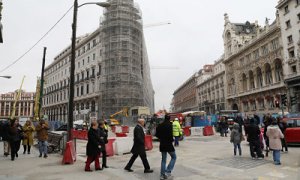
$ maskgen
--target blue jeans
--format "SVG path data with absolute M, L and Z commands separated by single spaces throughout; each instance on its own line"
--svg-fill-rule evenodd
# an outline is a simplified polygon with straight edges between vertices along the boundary
M 236 151 L 238 147 L 240 157 L 242 154 L 241 146 L 239 142 L 238 144 L 234 144 L 234 155 L 236 155 Z
M 179 146 L 179 140 L 180 136 L 175 136 L 175 146 Z
M 48 145 L 48 142 L 46 141 L 39 141 L 38 143 L 40 155 L 42 155 L 44 152 L 44 155 L 47 155 L 48 151 L 47 149 Z
M 273 159 L 275 163 L 276 164 L 280 163 L 280 150 L 273 150 Z
M 173 152 L 161 152 L 162 156 L 161 165 L 161 176 L 165 175 L 165 173 L 171 173 L 174 168 L 176 161 L 176 153 L 175 151 Z M 167 153 L 171 156 L 171 160 L 168 165 L 166 169 Z

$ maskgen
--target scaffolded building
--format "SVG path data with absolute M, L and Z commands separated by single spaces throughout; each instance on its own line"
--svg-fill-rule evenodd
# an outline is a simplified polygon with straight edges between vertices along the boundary
M 150 76 L 150 68 L 144 39 L 142 17 L 139 7 L 135 4 L 133 0 L 107 0 L 111 5 L 104 13 L 104 18 L 101 23 L 101 37 L 104 48 L 103 50 L 104 56 L 102 64 L 103 68 L 103 75 L 100 80 L 100 95 L 98 107 L 99 107 L 99 113 L 105 117 L 118 111 L 125 107 L 140 106 L 148 106 L 154 113 L 154 92 Z

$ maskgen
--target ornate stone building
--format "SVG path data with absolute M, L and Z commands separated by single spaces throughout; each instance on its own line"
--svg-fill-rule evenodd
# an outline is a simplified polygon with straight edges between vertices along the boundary
M 287 64 L 285 71 L 288 72 L 285 77 L 285 81 L 288 87 L 288 96 L 290 109 L 288 110 L 291 112 L 300 112 L 300 0 L 280 0 L 277 6 L 281 29 L 283 46 L 284 55 L 285 59 L 285 63 Z
M 198 99 L 196 91 L 198 75 L 198 73 L 195 73 L 185 82 L 176 90 L 174 91 L 173 96 L 173 112 L 184 112 L 189 111 L 198 110 L 198 106 L 197 99 Z
M 29 92 L 21 91 L 20 98 L 18 102 L 17 100 L 15 112 L 15 117 L 29 117 L 27 118 L 33 117 L 34 109 L 34 105 L 35 93 L 33 92 Z M 18 93 L 18 90 L 14 91 L 16 92 L 11 92 L 3 94 L 0 95 L 0 119 L 8 118 L 10 117 L 13 110 L 14 103 Z
M 218 110 L 222 110 L 226 109 L 225 90 L 226 92 L 225 70 L 225 66 L 223 62 L 224 61 L 224 57 L 223 56 L 213 64 L 208 67 L 208 69 L 206 65 L 199 74 L 199 80 L 202 75 L 202 80 L 197 81 L 199 82 L 197 86 L 197 91 L 199 99 L 198 100 L 199 110 L 204 111 L 208 114 L 215 114 Z
M 264 27 L 260 27 L 257 23 L 246 22 L 245 24 L 241 23 L 231 23 L 227 14 L 225 14 L 225 23 L 223 36 L 224 42 L 225 57 L 224 61 L 226 74 L 226 82 L 228 83 L 226 96 L 228 105 L 228 109 L 238 110 L 248 115 L 253 114 L 277 113 L 281 111 L 276 107 L 276 103 L 280 100 L 280 94 L 286 94 L 286 88 L 284 82 L 284 76 L 286 72 L 284 72 L 284 56 L 282 44 L 280 27 L 277 19 L 273 24 L 269 25 L 269 20 L 267 19 Z

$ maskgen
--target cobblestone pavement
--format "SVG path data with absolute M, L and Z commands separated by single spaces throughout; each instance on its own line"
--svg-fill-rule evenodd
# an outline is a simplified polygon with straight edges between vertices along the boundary
M 189 137 L 182 141 L 176 150 L 178 158 L 172 179 L 177 180 L 195 180 L 215 180 L 282 180 L 300 180 L 300 147 L 290 147 L 288 153 L 281 153 L 282 165 L 278 166 L 273 165 L 272 156 L 267 157 L 263 160 L 251 160 L 249 153 L 249 145 L 245 142 L 242 143 L 243 157 L 234 157 L 232 144 L 229 143 L 229 138 L 223 138 L 216 135 L 208 137 Z M 38 158 L 38 153 L 35 149 L 31 155 L 26 155 L 20 154 L 19 158 L 13 162 L 8 158 L 3 157 L 3 145 L 0 141 L 0 180 L 70 180 L 79 179 L 88 180 L 93 179 L 116 180 L 159 180 L 160 162 L 161 156 L 158 150 L 158 142 L 154 142 L 154 150 L 147 152 L 149 163 L 154 170 L 154 174 L 144 174 L 141 160 L 137 159 L 133 167 L 134 173 L 128 173 L 123 170 L 131 155 L 115 156 L 108 158 L 108 165 L 111 167 L 102 171 L 87 173 L 83 171 L 85 159 L 84 153 L 86 141 L 77 141 L 77 150 L 78 154 L 76 163 L 72 165 L 61 165 L 62 156 L 57 154 L 51 154 L 48 159 Z

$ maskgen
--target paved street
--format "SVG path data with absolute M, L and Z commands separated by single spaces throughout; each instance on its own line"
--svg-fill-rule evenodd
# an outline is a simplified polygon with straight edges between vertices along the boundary
M 227 138 L 222 138 L 218 136 L 212 136 L 210 137 L 190 137 L 185 139 L 177 149 L 178 160 L 173 175 L 176 180 L 184 179 L 188 178 L 197 180 L 202 179 L 215 179 L 230 180 L 234 179 L 253 180 L 278 180 L 282 179 L 295 180 L 300 180 L 300 147 L 290 147 L 289 152 L 282 154 L 282 166 L 273 166 L 271 156 L 263 160 L 253 160 L 249 158 L 249 151 L 248 146 L 244 141 L 243 146 L 243 157 L 233 157 L 232 146 Z M 131 155 L 115 156 L 107 159 L 110 168 L 100 172 L 100 171 L 88 173 L 83 171 L 85 158 L 83 154 L 85 141 L 78 141 L 77 145 L 79 153 L 77 162 L 73 165 L 61 165 L 62 156 L 58 155 L 50 155 L 48 159 L 38 158 L 38 154 L 36 151 L 29 155 L 20 155 L 19 159 L 13 162 L 8 158 L 3 158 L 3 145 L 1 141 L 0 146 L 1 153 L 0 174 L 0 179 L 3 180 L 57 180 L 82 179 L 87 180 L 96 178 L 101 179 L 113 180 L 117 179 L 124 180 L 130 179 L 134 180 L 137 179 L 154 180 L 159 179 L 160 157 L 158 150 L 158 142 L 154 142 L 154 149 L 148 153 L 148 157 L 150 164 L 154 170 L 154 174 L 144 174 L 142 164 L 139 158 L 133 166 L 135 173 L 126 173 L 123 169 Z

